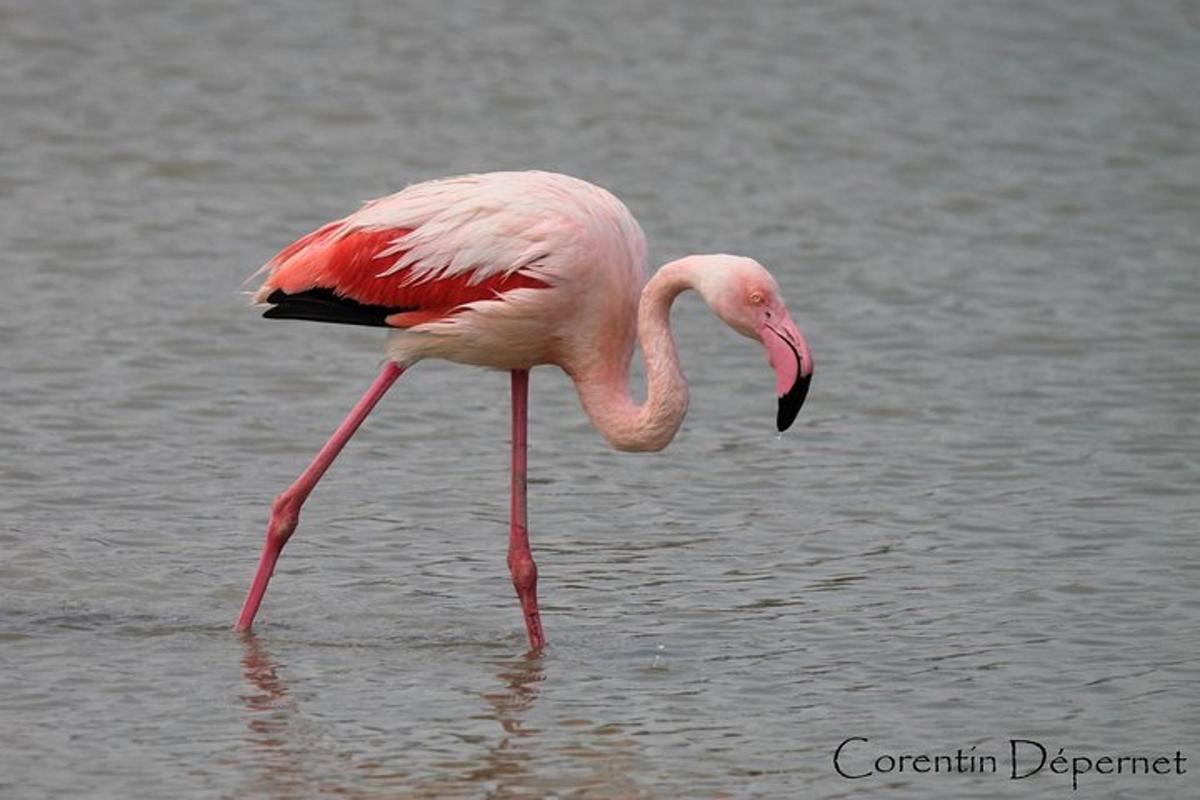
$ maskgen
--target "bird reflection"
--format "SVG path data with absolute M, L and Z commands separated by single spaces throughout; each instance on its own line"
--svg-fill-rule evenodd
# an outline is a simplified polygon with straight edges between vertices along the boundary
M 485 795 L 498 798 L 562 795 L 574 797 L 647 797 L 633 782 L 634 767 L 633 740 L 621 734 L 621 726 L 593 724 L 583 719 L 561 720 L 548 735 L 528 723 L 546 677 L 546 658 L 539 652 L 493 662 L 496 681 L 494 688 L 479 695 L 485 704 L 484 717 L 496 720 L 502 733 L 476 756 L 453 765 L 441 764 L 450 773 L 422 780 L 411 775 L 413 765 L 362 753 L 355 756 L 331 741 L 327 731 L 306 720 L 282 673 L 284 665 L 273 657 L 254 632 L 243 633 L 242 673 L 251 690 L 240 696 L 246 710 L 246 732 L 243 737 L 253 774 L 244 792 L 257 796 L 288 798 L 314 793 L 353 797 L 443 798 Z
M 244 648 L 242 663 L 244 678 L 258 690 L 258 694 L 245 694 L 240 696 L 250 712 L 272 712 L 282 708 L 294 707 L 286 686 L 277 673 L 278 664 L 269 656 L 256 635 L 249 632 L 242 635 Z M 273 724 L 262 725 L 262 720 L 251 719 L 250 730 L 258 732 L 274 728 Z
M 528 746 L 521 740 L 536 736 L 540 731 L 526 726 L 524 719 L 533 706 L 538 696 L 538 686 L 544 679 L 544 659 L 540 651 L 531 651 L 515 661 L 494 662 L 499 669 L 497 677 L 502 685 L 499 691 L 482 693 L 482 698 L 490 706 L 492 714 L 505 734 L 493 745 L 489 747 L 482 765 L 469 771 L 464 777 L 470 783 L 496 782 L 502 788 L 511 789 L 527 785 L 535 753 L 532 738 Z
M 254 633 L 244 633 L 242 637 L 243 644 L 242 669 L 245 679 L 255 691 L 240 696 L 247 712 L 246 720 L 247 732 L 243 737 L 256 761 L 257 773 L 248 789 L 272 797 L 289 797 L 309 785 L 309 775 L 306 768 L 305 753 L 298 750 L 303 746 L 292 727 L 297 711 L 296 703 L 277 671 L 283 665 L 272 659 Z

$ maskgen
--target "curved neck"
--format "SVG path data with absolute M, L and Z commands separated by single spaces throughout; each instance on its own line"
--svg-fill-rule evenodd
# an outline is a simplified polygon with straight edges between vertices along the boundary
M 661 267 L 642 291 L 638 309 L 638 336 L 647 378 L 647 400 L 640 407 L 631 397 L 629 385 L 629 369 L 632 353 L 627 349 L 623 358 L 598 364 L 594 370 L 573 376 L 585 411 L 606 439 L 617 449 L 629 451 L 655 451 L 663 449 L 675 436 L 685 416 L 689 401 L 687 384 L 681 370 L 669 323 L 670 308 L 676 296 L 684 290 L 697 287 L 695 269 L 685 258 Z

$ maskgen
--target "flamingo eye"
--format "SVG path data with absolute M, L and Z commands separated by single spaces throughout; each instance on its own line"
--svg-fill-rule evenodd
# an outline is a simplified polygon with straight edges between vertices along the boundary
M 764 297 L 762 293 L 756 291 L 751 294 L 749 299 L 751 304 L 757 306 L 762 305 L 764 301 Z

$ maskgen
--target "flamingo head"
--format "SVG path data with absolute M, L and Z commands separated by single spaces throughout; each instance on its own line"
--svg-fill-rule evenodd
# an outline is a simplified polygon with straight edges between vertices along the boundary
M 707 269 L 702 272 L 698 288 L 718 316 L 738 332 L 763 344 L 769 362 L 776 374 L 776 391 L 778 398 L 777 428 L 781 432 L 789 428 L 795 419 L 808 393 L 813 369 L 813 359 L 806 340 L 789 315 L 775 280 L 763 266 L 750 258 L 721 255 L 700 258 L 719 262 L 719 269 Z

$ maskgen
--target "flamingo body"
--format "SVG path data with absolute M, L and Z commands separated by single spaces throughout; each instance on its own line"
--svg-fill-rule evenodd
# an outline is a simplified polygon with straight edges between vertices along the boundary
M 528 370 L 537 365 L 557 364 L 573 379 L 585 411 L 608 441 L 620 450 L 659 450 L 672 440 L 686 413 L 689 398 L 669 328 L 669 305 L 682 290 L 696 289 L 720 318 L 742 334 L 761 341 L 776 375 L 779 430 L 788 428 L 806 397 L 813 361 L 806 342 L 790 318 L 773 277 L 753 259 L 727 255 L 689 256 L 665 265 L 645 284 L 645 237 L 629 210 L 608 191 L 576 178 L 545 172 L 498 172 L 425 182 L 364 205 L 358 212 L 321 227 L 286 247 L 262 268 L 267 275 L 254 300 L 270 306 L 263 316 L 388 327 L 388 366 L 303 475 L 275 501 L 262 560 L 236 627 L 250 627 L 281 549 L 296 526 L 300 505 L 361 421 L 408 366 L 430 357 L 509 371 L 513 374 L 513 483 L 509 565 L 523 607 L 530 644 L 538 648 L 544 641 L 536 600 L 536 576 L 525 525 L 525 441 Z M 647 399 L 639 405 L 630 395 L 628 377 L 635 342 L 640 340 L 647 378 Z
M 264 269 L 270 273 L 254 299 L 276 305 L 266 313 L 272 317 L 299 316 L 307 310 L 304 293 L 323 290 L 356 311 L 395 331 L 389 338 L 388 355 L 397 362 L 410 363 L 430 357 L 507 370 L 552 363 L 570 369 L 591 359 L 598 343 L 610 350 L 630 349 L 635 336 L 638 295 L 644 281 L 645 239 L 638 223 L 618 199 L 602 188 L 569 176 L 539 172 L 500 172 L 456 177 L 414 185 L 394 195 L 368 202 L 357 213 L 326 225 L 285 248 Z M 299 296 L 298 310 L 289 309 L 288 296 Z

